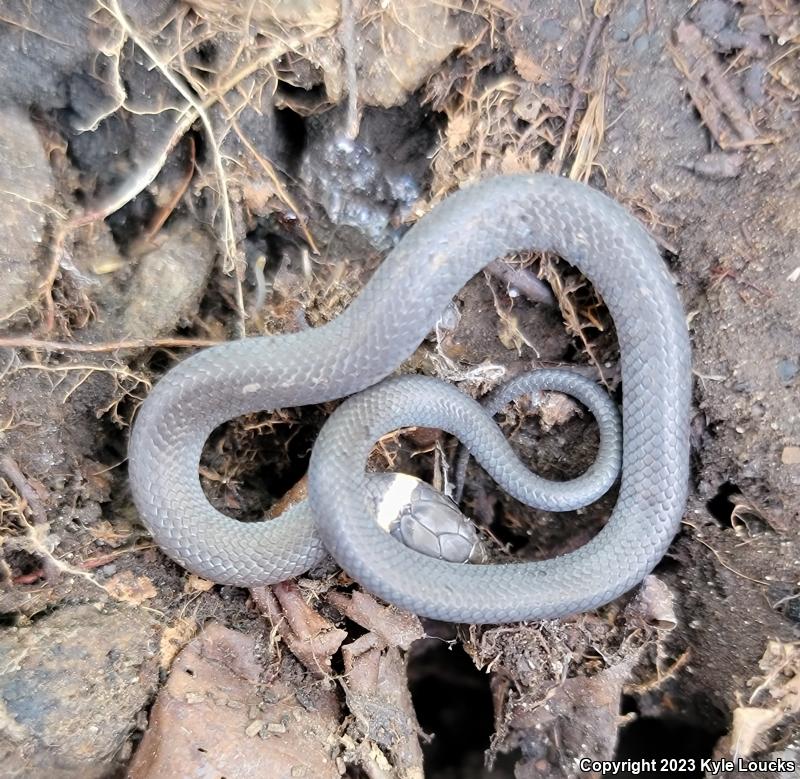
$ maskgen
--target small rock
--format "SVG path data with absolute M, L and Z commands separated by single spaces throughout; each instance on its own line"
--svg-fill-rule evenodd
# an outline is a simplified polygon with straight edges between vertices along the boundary
M 626 42 L 630 37 L 630 33 L 626 30 L 622 28 L 618 27 L 612 31 L 612 38 L 617 42 Z
M 13 736 L 13 748 L 6 748 L 6 743 L 0 736 L 0 773 L 3 777 L 68 776 L 94 777 L 117 775 L 119 767 L 115 757 L 135 726 L 136 716 L 145 706 L 157 686 L 156 623 L 142 610 L 109 606 L 103 610 L 87 605 L 63 606 L 28 627 L 5 631 L 0 636 L 0 655 L 3 659 L 3 672 L 0 676 L 0 703 L 4 732 Z
M 36 294 L 36 285 L 42 281 L 43 268 L 39 262 L 39 248 L 45 226 L 48 206 L 53 197 L 53 182 L 49 164 L 35 128 L 25 112 L 13 106 L 5 106 L 0 113 L 0 204 L 4 213 L 0 225 L 0 324 L 31 303 Z
M 126 774 L 132 779 L 170 779 L 177 776 L 278 777 L 290 776 L 293 767 L 300 765 L 312 776 L 322 779 L 338 779 L 339 774 L 328 752 L 327 739 L 340 729 L 339 706 L 334 692 L 318 690 L 312 711 L 301 708 L 296 696 L 297 680 L 281 674 L 261 690 L 263 670 L 256 639 L 212 622 L 174 659 L 170 675 L 151 710 L 149 726 Z M 281 732 L 280 749 L 275 749 L 275 740 L 259 738 L 267 722 L 266 731 Z M 290 713 L 299 710 L 303 719 L 293 723 Z M 194 705 L 186 705 L 190 695 L 199 701 Z M 249 716 L 253 710 L 262 714 L 255 719 Z M 232 700 L 240 704 L 233 708 L 229 705 Z M 265 702 L 266 697 L 274 698 L 274 703 Z
M 388 107 L 400 105 L 426 81 L 455 49 L 468 43 L 474 34 L 470 28 L 472 19 L 466 14 L 453 14 L 447 5 L 433 0 L 417 0 L 413 3 L 398 3 L 383 6 L 384 11 L 369 15 L 359 24 L 353 54 L 357 63 L 358 93 L 359 100 L 368 105 Z
M 143 338 L 156 338 L 172 331 L 181 320 L 195 309 L 205 287 L 207 278 L 213 265 L 215 253 L 214 244 L 210 236 L 191 222 L 184 222 L 171 230 L 164 244 L 141 258 L 134 278 L 130 286 L 124 314 L 118 332 L 108 336 Z
M 785 383 L 789 383 L 794 380 L 800 370 L 797 359 L 786 358 L 779 361 L 777 367 L 777 372 L 780 380 Z
M 745 159 L 745 155 L 738 152 L 728 152 L 718 151 L 708 153 L 691 163 L 685 166 L 694 172 L 711 180 L 721 181 L 738 177 Z
M 790 465 L 796 465 L 800 464 L 800 447 L 796 446 L 785 446 L 782 453 L 781 460 L 783 464 Z

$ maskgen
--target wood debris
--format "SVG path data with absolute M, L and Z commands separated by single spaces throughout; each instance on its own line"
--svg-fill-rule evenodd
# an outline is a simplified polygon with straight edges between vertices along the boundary
M 688 92 L 705 125 L 718 145 L 724 150 L 737 149 L 769 143 L 770 139 L 761 136 L 745 108 L 741 91 L 732 81 L 720 62 L 710 42 L 704 38 L 699 28 L 687 20 L 683 20 L 675 29 L 675 41 L 671 51 L 676 66 L 686 78 Z

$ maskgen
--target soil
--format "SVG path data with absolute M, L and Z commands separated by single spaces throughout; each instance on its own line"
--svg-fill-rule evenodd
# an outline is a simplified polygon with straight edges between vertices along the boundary
M 0 763 L 4 777 L 168 776 L 176 765 L 191 765 L 195 775 L 258 776 L 262 749 L 271 775 L 579 777 L 578 758 L 683 758 L 697 763 L 681 776 L 704 776 L 701 758 L 800 759 L 800 146 L 800 6 L 788 0 L 628 0 L 591 4 L 505 0 L 464 4 L 356 2 L 111 2 L 8 0 L 0 13 L 0 400 Z M 693 342 L 692 489 L 681 532 L 645 586 L 599 611 L 552 623 L 480 628 L 423 623 L 366 599 L 331 563 L 291 586 L 260 594 L 201 581 L 158 552 L 138 518 L 126 481 L 126 440 L 138 405 L 168 368 L 198 348 L 240 336 L 293 331 L 329 321 L 348 304 L 406 229 L 449 192 L 485 175 L 523 170 L 558 172 L 604 190 L 632 211 L 654 235 L 680 290 Z M 486 272 L 471 280 L 405 369 L 437 375 L 479 397 L 505 377 L 538 365 L 576 365 L 621 398 L 613 323 L 588 282 L 558 258 L 524 255 L 507 260 L 526 275 L 518 286 Z M 335 403 L 234 419 L 213 433 L 200 464 L 204 489 L 216 507 L 244 521 L 255 520 L 301 482 L 316 435 Z M 539 559 L 576 548 L 598 531 L 614 503 L 614 493 L 568 516 L 534 511 L 506 496 L 472 463 L 461 508 L 480 528 L 493 559 Z M 544 476 L 563 480 L 584 470 L 597 447 L 592 417 L 566 398 L 550 397 L 540 407 L 521 401 L 498 418 L 522 460 Z M 458 446 L 437 431 L 413 430 L 381 443 L 372 463 L 441 483 Z M 800 776 L 763 769 L 746 776 Z

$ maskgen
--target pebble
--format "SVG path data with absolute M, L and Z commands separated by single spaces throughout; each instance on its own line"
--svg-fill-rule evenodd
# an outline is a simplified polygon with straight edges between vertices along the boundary
M 36 296 L 36 288 L 42 280 L 43 269 L 38 261 L 40 244 L 46 223 L 48 205 L 53 198 L 53 182 L 50 166 L 36 130 L 25 112 L 13 106 L 5 106 L 0 114 L 0 203 L 3 213 L 0 228 L 0 323 L 31 303 Z
M 794 380 L 800 370 L 797 359 L 785 358 L 778 362 L 777 371 L 779 377 L 781 381 L 788 384 Z
M 539 29 L 539 34 L 542 39 L 549 42 L 554 42 L 560 40 L 565 30 L 557 19 L 547 19 L 542 22 Z
M 800 446 L 785 446 L 782 453 L 781 460 L 783 464 L 790 465 L 796 465 L 800 464 Z

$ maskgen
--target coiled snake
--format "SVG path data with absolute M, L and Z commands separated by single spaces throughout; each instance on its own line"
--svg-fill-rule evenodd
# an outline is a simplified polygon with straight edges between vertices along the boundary
M 344 313 L 325 326 L 294 334 L 243 339 L 201 351 L 167 372 L 141 407 L 130 441 L 130 477 L 134 500 L 148 528 L 164 551 L 190 570 L 215 581 L 246 586 L 276 582 L 304 572 L 328 550 L 348 574 L 379 597 L 424 616 L 457 622 L 494 623 L 557 617 L 603 605 L 641 581 L 664 554 L 679 525 L 687 496 L 689 451 L 690 347 L 683 311 L 674 284 L 650 236 L 620 205 L 585 185 L 542 174 L 499 176 L 451 195 L 407 233 Z M 573 508 L 577 498 L 573 483 L 551 484 L 526 471 L 482 408 L 453 387 L 433 379 L 415 376 L 386 379 L 418 347 L 456 292 L 491 260 L 519 250 L 555 251 L 590 278 L 613 317 L 619 341 L 623 388 L 623 441 L 621 486 L 616 506 L 602 532 L 578 550 L 543 562 L 463 565 L 421 555 L 385 533 L 371 518 L 365 464 L 372 446 L 384 433 L 408 425 L 435 426 L 457 435 L 500 486 L 516 498 L 552 508 Z M 223 421 L 252 411 L 319 403 L 352 395 L 325 425 L 313 449 L 309 472 L 309 502 L 268 523 L 239 523 L 210 507 L 197 476 L 201 451 L 210 432 Z

